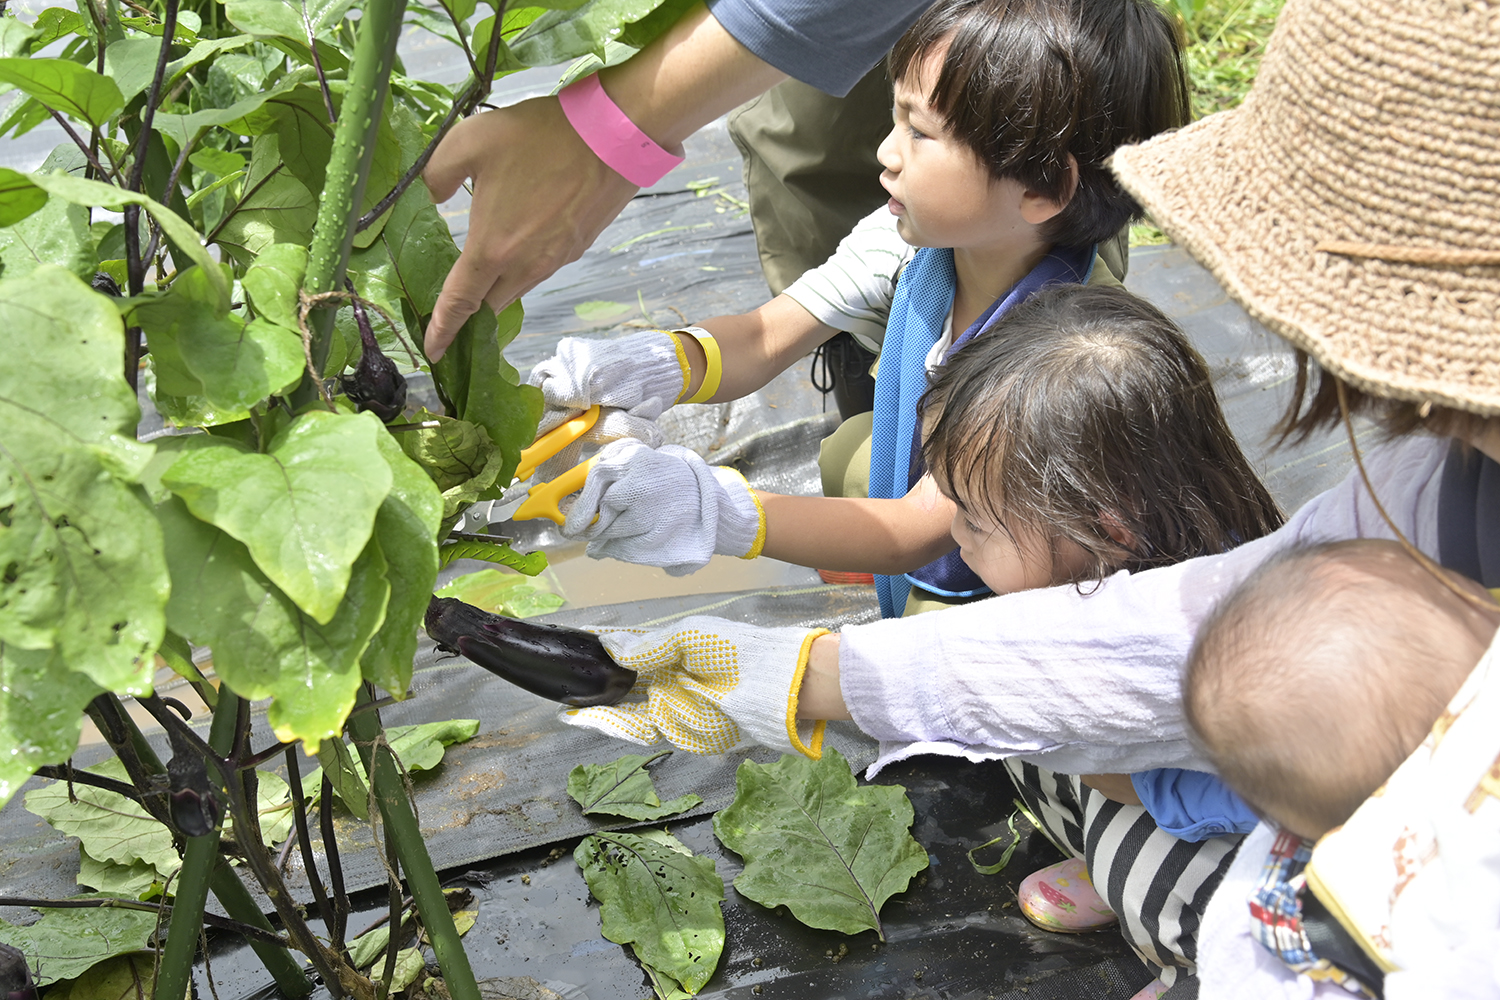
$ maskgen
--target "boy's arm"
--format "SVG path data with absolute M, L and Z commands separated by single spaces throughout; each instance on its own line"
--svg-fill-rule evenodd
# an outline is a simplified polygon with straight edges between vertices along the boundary
M 955 548 L 950 531 L 955 505 L 939 493 L 930 477 L 923 477 L 904 498 L 894 499 L 807 497 L 755 492 L 765 513 L 765 541 L 761 554 L 795 564 L 825 569 L 898 575 L 919 568 Z
M 718 390 L 705 402 L 722 402 L 740 398 L 760 389 L 802 357 L 835 335 L 839 331 L 817 319 L 797 301 L 784 294 L 748 313 L 714 317 L 697 324 L 713 334 L 722 358 L 722 377 Z M 690 368 L 689 385 L 682 398 L 691 398 L 698 392 L 707 370 L 707 359 L 702 345 L 692 336 L 680 335 L 676 338 L 681 344 Z

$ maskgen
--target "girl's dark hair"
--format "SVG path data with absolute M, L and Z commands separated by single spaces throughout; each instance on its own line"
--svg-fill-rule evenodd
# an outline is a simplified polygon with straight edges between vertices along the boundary
M 1282 513 L 1243 455 L 1221 412 L 1205 362 L 1174 323 L 1152 305 L 1117 287 L 1067 285 L 1044 290 L 1012 310 L 996 327 L 963 348 L 939 372 L 920 404 L 924 423 L 923 461 L 944 493 L 995 523 L 1035 525 L 1052 538 L 1074 541 L 1092 557 L 1092 564 L 1078 579 L 1097 579 L 1121 568 L 1138 570 L 1226 550 L 1272 531 L 1282 523 Z M 1129 543 L 1114 541 L 1107 525 Z
M 996 178 L 1011 178 L 1067 206 L 1043 226 L 1042 235 L 1058 246 L 1085 246 L 1111 238 L 1140 209 L 1103 164 L 1116 148 L 1188 123 L 1190 112 L 1178 27 L 1152 0 L 939 0 L 899 39 L 889 58 L 890 77 L 897 81 L 917 71 L 928 54 L 949 43 L 937 81 L 927 99 L 952 134 L 975 151 Z M 1069 198 L 1069 155 L 1078 163 L 1078 183 Z

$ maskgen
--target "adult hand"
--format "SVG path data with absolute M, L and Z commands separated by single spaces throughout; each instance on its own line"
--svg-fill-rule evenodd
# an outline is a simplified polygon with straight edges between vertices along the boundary
M 759 554 L 764 538 L 764 521 L 759 503 L 742 476 L 730 468 L 709 466 L 697 453 L 673 444 L 654 449 L 628 438 L 606 446 L 594 460 L 583 488 L 569 512 L 561 532 L 566 536 L 589 539 L 588 555 L 662 567 L 673 575 L 685 575 L 703 567 L 715 553 L 751 558 Z
M 701 753 L 723 753 L 751 743 L 820 758 L 824 722 L 798 722 L 798 693 L 816 639 L 827 634 L 825 629 L 766 628 L 698 615 L 659 630 L 643 633 L 624 631 L 602 633 L 600 639 L 617 663 L 637 672 L 636 683 L 625 699 L 613 706 L 566 710 L 561 717 L 570 724 L 586 726 L 635 743 L 650 744 L 665 738 L 681 749 Z
M 435 202 L 450 199 L 466 178 L 474 181 L 469 231 L 464 249 L 444 283 L 425 336 L 425 351 L 432 362 L 442 356 L 465 321 L 485 302 L 499 312 L 565 264 L 577 260 L 639 190 L 605 164 L 586 145 L 565 117 L 556 97 L 540 97 L 471 117 L 457 124 L 437 147 L 422 176 Z

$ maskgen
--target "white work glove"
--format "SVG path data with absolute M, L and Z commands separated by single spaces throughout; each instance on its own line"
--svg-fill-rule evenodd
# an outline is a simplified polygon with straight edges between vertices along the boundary
M 655 450 L 636 440 L 626 439 L 609 444 L 595 457 L 584 486 L 568 512 L 562 531 L 563 536 L 588 540 L 588 556 L 663 567 L 672 575 L 685 575 L 703 567 L 715 553 L 753 559 L 760 554 L 765 539 L 764 510 L 743 477 L 731 468 L 708 465 L 698 454 L 680 446 L 665 445 Z
M 705 616 L 692 616 L 666 628 L 649 632 L 615 631 L 599 635 L 608 653 L 621 665 L 637 672 L 637 681 L 625 699 L 615 705 L 565 710 L 560 717 L 567 723 L 592 728 L 628 741 L 648 745 L 665 739 L 681 749 L 697 753 L 723 753 L 751 743 L 820 759 L 825 723 L 796 719 L 798 697 L 813 640 L 828 630 L 784 627 L 766 628 Z

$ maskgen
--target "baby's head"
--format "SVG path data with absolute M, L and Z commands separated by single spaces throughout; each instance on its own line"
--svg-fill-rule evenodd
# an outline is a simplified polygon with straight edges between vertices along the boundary
M 1345 821 L 1419 745 L 1489 645 L 1500 618 L 1459 595 L 1393 541 L 1354 540 L 1290 549 L 1262 565 L 1222 602 L 1201 628 L 1190 657 L 1184 692 L 1187 717 L 1221 776 L 1256 810 L 1291 831 L 1314 840 Z M 1455 573 L 1448 581 L 1484 602 L 1490 600 L 1483 587 Z
M 996 593 L 1100 577 L 1119 569 L 1141 569 L 1226 550 L 1276 529 L 1282 519 L 1273 500 L 1255 475 L 1224 420 L 1205 363 L 1176 326 L 1155 307 L 1118 287 L 1063 285 L 1040 292 L 1012 310 L 994 328 L 960 349 L 938 372 L 921 405 L 924 433 L 922 460 L 942 493 L 959 506 L 953 530 L 965 560 Z M 1036 568 L 1024 581 L 990 580 L 985 550 L 989 546 L 1019 550 Z
M 914 88 L 951 137 L 968 148 L 993 178 L 1017 181 L 1064 208 L 1042 226 L 1042 235 L 1055 246 L 1087 246 L 1110 238 L 1140 209 L 1103 164 L 1123 144 L 1139 142 L 1189 122 L 1188 90 L 1177 27 L 1154 0 L 938 0 L 913 24 L 892 50 L 888 64 L 900 104 L 903 85 Z

